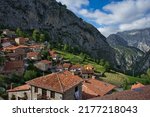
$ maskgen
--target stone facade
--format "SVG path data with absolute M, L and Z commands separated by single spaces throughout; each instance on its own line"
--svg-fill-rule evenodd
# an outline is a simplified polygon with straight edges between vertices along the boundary
M 55 92 L 48 90 L 46 90 L 46 96 L 42 97 L 41 97 L 42 95 L 42 88 L 38 88 L 37 86 L 37 91 L 36 93 L 35 90 L 36 87 L 32 86 L 31 87 L 31 100 L 38 100 L 39 99 L 40 100 L 42 98 L 45 100 L 62 100 L 63 95 L 60 93 Z M 51 98 L 51 93 L 54 93 L 54 99 L 52 96 Z
M 31 100 L 31 91 L 29 90 L 25 90 L 27 91 L 18 91 L 12 92 L 8 92 L 8 99 L 11 100 L 12 100 L 13 97 L 15 97 L 15 100 L 22 100 L 25 96 L 25 92 L 27 96 L 27 99 L 25 100 Z

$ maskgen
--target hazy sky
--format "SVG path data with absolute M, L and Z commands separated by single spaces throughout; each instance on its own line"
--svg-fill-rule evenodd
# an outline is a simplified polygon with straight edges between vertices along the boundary
M 55 0 L 61 2 L 63 3 L 61 4 L 66 4 L 68 9 L 69 9 L 79 16 L 83 18 L 86 21 L 94 25 L 101 33 L 107 37 L 110 34 L 118 32 L 118 31 L 122 31 L 134 29 L 139 29 L 143 28 L 150 27 L 150 0 Z

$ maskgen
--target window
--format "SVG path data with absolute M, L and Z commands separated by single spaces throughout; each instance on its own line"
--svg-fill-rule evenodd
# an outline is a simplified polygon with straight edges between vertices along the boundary
M 47 94 L 47 90 L 46 89 L 42 89 L 42 96 L 46 96 Z
M 34 87 L 34 92 L 37 93 L 38 93 L 38 87 Z
M 80 89 L 77 87 L 79 86 L 75 87 L 75 92 L 76 92 Z
M 53 91 L 51 91 L 51 98 L 55 98 L 55 92 Z

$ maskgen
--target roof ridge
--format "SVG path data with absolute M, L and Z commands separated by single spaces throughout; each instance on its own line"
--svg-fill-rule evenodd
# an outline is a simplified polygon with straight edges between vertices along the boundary
M 64 92 L 63 84 L 62 84 L 58 75 L 58 73 L 56 73 L 56 75 L 58 79 L 58 81 L 60 85 L 62 92 Z

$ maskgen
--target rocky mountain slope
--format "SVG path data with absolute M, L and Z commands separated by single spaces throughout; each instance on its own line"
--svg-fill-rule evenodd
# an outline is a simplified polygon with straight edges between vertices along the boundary
M 126 42 L 123 38 L 116 34 L 112 34 L 107 37 L 107 41 L 110 45 L 110 46 L 114 47 L 115 46 L 128 46 L 127 40 Z
M 0 25 L 7 27 L 14 28 L 20 27 L 21 28 L 25 30 L 32 29 L 38 29 L 42 30 L 47 31 L 51 39 L 51 41 L 56 42 L 60 41 L 73 47 L 77 47 L 85 51 L 91 55 L 92 57 L 100 59 L 102 58 L 109 61 L 110 63 L 115 64 L 115 55 L 114 51 L 109 45 L 106 41 L 106 39 L 96 28 L 82 20 L 83 19 L 79 18 L 74 14 L 70 11 L 65 6 L 60 3 L 58 3 L 54 0 L 0 0 Z
M 135 64 L 143 57 L 144 53 L 145 52 L 143 52 L 139 49 L 135 47 L 128 46 L 128 42 L 123 39 L 122 37 L 116 34 L 112 34 L 107 38 L 107 43 L 108 41 L 109 45 L 115 49 L 116 57 L 117 64 L 119 69 L 124 72 L 127 73 L 131 73 L 133 68 L 134 68 Z
M 118 35 L 124 39 L 128 44 L 130 46 L 132 46 L 138 48 L 143 51 L 146 52 L 148 52 L 150 49 L 150 28 L 146 28 L 146 29 L 133 30 L 129 31 L 119 32 L 116 34 Z
M 140 61 L 135 64 L 134 69 L 134 70 L 136 74 L 140 74 L 147 71 L 148 68 L 150 68 L 150 51 L 148 52 L 142 57 Z

